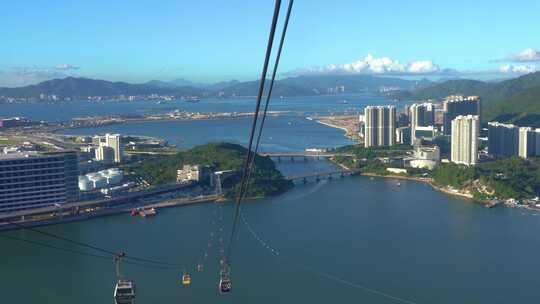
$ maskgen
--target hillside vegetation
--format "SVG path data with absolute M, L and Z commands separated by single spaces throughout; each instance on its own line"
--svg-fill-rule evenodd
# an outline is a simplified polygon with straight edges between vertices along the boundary
M 450 95 L 477 95 L 483 98 L 483 112 L 484 122 L 495 120 L 503 122 L 511 122 L 520 125 L 527 125 L 540 126 L 540 72 L 536 72 L 516 78 L 494 83 L 490 83 L 474 80 L 452 80 L 441 83 L 425 88 L 414 90 L 410 92 L 403 92 L 397 93 L 396 97 L 422 100 L 431 99 L 441 99 Z
M 247 149 L 239 145 L 227 143 L 212 143 L 195 147 L 189 150 L 180 152 L 172 156 L 163 156 L 156 159 L 145 160 L 133 166 L 133 170 L 151 184 L 155 185 L 175 182 L 178 168 L 179 169 L 185 164 L 196 164 L 204 166 L 209 166 L 212 171 L 234 170 L 239 172 L 243 167 Z M 254 197 L 270 196 L 283 193 L 293 187 L 292 182 L 285 179 L 281 173 L 276 169 L 272 160 L 265 157 L 257 156 L 255 159 L 251 182 L 247 196 Z M 240 173 L 225 179 L 223 187 L 227 190 L 227 196 L 233 197 L 237 192 L 240 181 Z
M 490 193 L 489 197 L 496 197 L 500 199 L 517 198 L 517 199 L 532 198 L 540 195 L 540 159 L 535 159 L 525 160 L 518 158 L 509 159 L 483 163 L 473 167 L 469 167 L 452 164 L 442 164 L 435 169 L 432 176 L 435 183 L 440 186 L 451 186 L 457 189 L 469 188 L 476 189 L 484 187 L 486 191 Z M 474 190 L 473 193 L 477 198 L 486 199 L 486 194 Z M 470 186 L 476 183 L 474 187 Z

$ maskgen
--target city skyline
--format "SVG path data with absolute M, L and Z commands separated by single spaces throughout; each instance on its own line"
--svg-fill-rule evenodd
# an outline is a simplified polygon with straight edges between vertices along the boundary
M 21 86 L 68 75 L 117 81 L 140 83 L 154 79 L 167 80 L 182 78 L 205 83 L 234 79 L 243 81 L 256 79 L 265 46 L 272 3 L 251 2 L 238 0 L 225 3 L 181 3 L 170 1 L 157 4 L 117 2 L 111 5 L 99 0 L 89 3 L 72 3 L 56 0 L 54 11 L 44 10 L 34 3 L 8 3 L 5 11 L 15 12 L 2 17 L 2 27 L 10 29 L 3 38 L 4 47 L 0 51 L 0 86 Z M 493 5 L 485 0 L 472 3 L 462 1 L 434 4 L 418 0 L 405 5 L 394 1 L 386 8 L 377 3 L 357 3 L 353 1 L 342 1 L 331 7 L 321 1 L 299 2 L 292 22 L 280 71 L 280 77 L 311 74 L 366 74 L 407 77 L 429 77 L 434 78 L 457 77 L 488 79 L 504 78 L 535 71 L 540 60 L 539 45 L 526 29 L 540 28 L 540 22 L 534 13 L 540 9 L 540 4 L 529 0 Z

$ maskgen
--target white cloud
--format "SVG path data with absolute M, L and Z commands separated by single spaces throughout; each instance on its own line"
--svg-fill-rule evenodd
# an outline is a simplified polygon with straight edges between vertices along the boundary
M 315 67 L 297 70 L 289 74 L 299 75 L 316 74 L 392 74 L 403 75 L 426 74 L 432 74 L 440 71 L 440 67 L 431 61 L 427 60 L 408 62 L 410 63 L 401 63 L 397 60 L 392 59 L 388 57 L 383 57 L 377 58 L 370 54 L 368 54 L 365 58 L 351 63 L 341 64 L 331 64 L 321 67 Z
M 504 73 L 525 74 L 527 74 L 532 73 L 536 71 L 536 66 L 534 65 L 515 65 L 508 64 L 504 65 L 499 68 L 499 72 Z
M 59 64 L 54 67 L 55 69 L 60 70 L 78 70 L 79 68 L 80 67 L 76 66 L 70 64 L 62 63 L 64 64 Z
M 532 48 L 528 48 L 516 54 L 514 54 L 508 57 L 505 61 L 514 62 L 540 62 L 540 51 L 537 50 Z
M 30 85 L 39 83 L 45 81 L 55 79 L 68 77 L 69 75 L 63 72 L 57 71 L 59 70 L 49 68 L 27 67 L 11 67 L 6 70 L 0 71 L 0 87 L 16 87 Z

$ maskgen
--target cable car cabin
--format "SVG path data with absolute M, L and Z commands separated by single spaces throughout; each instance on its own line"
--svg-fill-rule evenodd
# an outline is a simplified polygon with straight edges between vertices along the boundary
M 228 273 L 222 271 L 220 276 L 220 280 L 219 285 L 220 293 L 227 293 L 231 292 L 231 288 L 232 286 L 230 278 Z
M 191 278 L 189 274 L 184 274 L 182 277 L 182 284 L 186 286 L 191 284 Z
M 135 302 L 135 286 L 133 282 L 128 280 L 118 280 L 115 287 L 114 292 L 114 298 L 115 304 L 134 304 Z

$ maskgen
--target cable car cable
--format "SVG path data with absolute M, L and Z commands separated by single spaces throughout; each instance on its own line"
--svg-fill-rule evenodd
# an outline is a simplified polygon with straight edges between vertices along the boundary
M 267 115 L 269 104 L 271 97 L 278 68 L 286 35 L 294 1 L 295 0 L 289 0 L 289 2 L 282 32 L 279 45 L 278 50 L 273 69 L 273 71 L 267 96 L 265 102 L 265 106 L 260 125 L 254 153 L 256 157 L 258 151 L 263 130 Z M 253 157 L 251 166 L 253 164 L 255 157 Z
M 47 248 L 64 251 L 69 253 L 87 256 L 95 258 L 103 259 L 111 261 L 110 260 L 112 259 L 108 256 L 106 256 L 89 253 L 76 250 L 59 247 L 41 242 L 32 240 L 25 239 L 11 236 L 4 235 L 0 235 L 1 238 L 27 243 L 32 245 L 41 246 Z
M 65 252 L 67 253 L 90 257 L 110 261 L 112 257 L 108 256 L 100 255 L 82 251 L 66 248 L 48 244 L 43 242 L 22 238 L 11 236 L 4 235 L 0 235 L 0 238 L 2 238 L 25 243 L 32 245 Z M 129 261 L 124 261 L 123 263 L 134 265 L 140 267 L 153 269 L 164 270 L 176 270 L 179 268 L 173 267 L 164 267 L 152 265 L 143 264 L 135 262 Z
M 18 227 L 22 229 L 31 231 L 40 234 L 53 238 L 57 239 L 80 246 L 95 250 L 104 253 L 114 256 L 118 256 L 118 253 L 110 250 L 98 247 L 97 246 L 70 239 L 56 234 L 47 232 L 24 225 L 13 222 L 5 220 L 10 224 Z M 130 259 L 136 261 L 149 263 L 154 264 L 170 266 L 181 268 L 184 265 L 177 264 L 161 261 L 145 258 L 135 256 L 131 256 L 126 254 L 125 259 Z
M 261 246 L 270 251 L 271 255 L 290 265 L 300 268 L 313 275 L 327 279 L 345 285 L 387 298 L 395 301 L 396 302 L 407 304 L 417 304 L 419 303 L 409 300 L 378 290 L 347 280 L 326 272 L 317 270 L 311 267 L 293 260 L 281 254 L 276 248 L 269 245 L 263 239 L 253 228 L 247 220 L 242 211 L 241 215 L 242 221 L 252 236 Z
M 266 53 L 257 96 L 255 110 L 252 124 L 249 137 L 247 153 L 243 170 L 239 192 L 237 196 L 236 205 L 233 220 L 233 224 L 227 249 L 226 259 L 226 263 L 229 263 L 233 241 L 236 233 L 241 201 L 242 201 L 247 183 L 246 179 L 247 179 L 249 167 L 251 161 L 252 153 L 253 141 L 256 129 L 262 96 L 264 89 L 269 62 L 278 19 L 280 10 L 281 0 L 276 0 L 274 10 L 270 32 L 267 46 Z
M 261 122 L 259 128 L 253 156 L 250 163 L 249 167 L 248 176 L 247 180 L 249 181 L 253 170 L 253 166 L 259 150 L 261 137 L 263 132 L 264 126 L 266 119 L 269 105 L 278 68 L 285 39 L 288 27 L 289 21 L 293 5 L 295 0 L 289 0 L 287 11 L 282 31 L 279 45 L 278 50 L 273 69 L 271 80 L 270 80 L 268 92 L 266 97 L 264 109 Z

